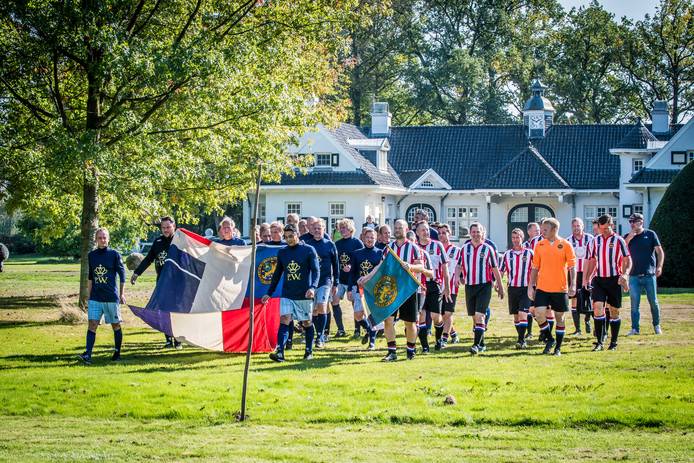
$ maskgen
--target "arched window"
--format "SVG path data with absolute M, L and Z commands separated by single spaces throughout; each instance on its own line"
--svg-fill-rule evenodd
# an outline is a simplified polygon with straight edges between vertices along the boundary
M 422 203 L 416 203 L 418 204 L 413 204 L 407 209 L 406 214 L 406 219 L 409 225 L 414 222 L 414 217 L 416 212 L 421 209 L 427 212 L 429 216 L 429 222 L 436 222 L 436 214 L 434 208 L 428 204 Z

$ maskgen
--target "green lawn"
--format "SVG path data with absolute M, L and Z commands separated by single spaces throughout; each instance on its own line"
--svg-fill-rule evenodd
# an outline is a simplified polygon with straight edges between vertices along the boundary
M 694 461 L 694 346 L 694 291 L 666 291 L 662 295 L 664 336 L 653 336 L 645 296 L 642 307 L 642 335 L 634 339 L 623 336 L 617 352 L 590 353 L 592 338 L 567 338 L 562 358 L 540 356 L 537 342 L 528 352 L 515 352 L 512 320 L 497 299 L 488 337 L 489 352 L 474 359 L 465 352 L 470 343 L 470 322 L 461 316 L 456 320 L 464 342 L 441 352 L 394 364 L 381 364 L 385 341 L 379 338 L 377 351 L 369 354 L 358 342 L 333 340 L 308 363 L 300 361 L 301 351 L 290 351 L 288 363 L 274 364 L 264 354 L 253 357 L 249 390 L 248 423 L 236 423 L 234 417 L 239 408 L 244 356 L 212 353 L 188 347 L 180 351 L 161 351 L 163 336 L 150 330 L 126 311 L 123 362 L 111 364 L 112 333 L 107 325 L 99 329 L 93 367 L 78 365 L 76 355 L 83 349 L 86 324 L 70 325 L 58 323 L 60 308 L 74 303 L 78 277 L 78 264 L 25 258 L 8 262 L 0 280 L 0 461 L 183 460 L 278 461 L 431 461 L 456 459 L 463 461 Z M 153 273 L 148 272 L 126 293 L 130 302 L 145 303 L 154 284 Z M 629 313 L 623 313 L 623 335 L 629 330 Z M 443 403 L 448 394 L 456 398 L 454 406 Z

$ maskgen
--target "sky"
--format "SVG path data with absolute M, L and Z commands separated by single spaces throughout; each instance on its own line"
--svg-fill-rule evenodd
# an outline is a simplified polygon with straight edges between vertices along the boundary
M 642 19 L 648 12 L 652 17 L 655 12 L 656 6 L 660 3 L 656 0 L 599 0 L 599 3 L 608 11 L 614 14 L 617 20 L 621 19 L 624 16 L 636 20 Z M 558 0 L 566 10 L 576 7 L 584 6 L 589 4 L 591 0 Z

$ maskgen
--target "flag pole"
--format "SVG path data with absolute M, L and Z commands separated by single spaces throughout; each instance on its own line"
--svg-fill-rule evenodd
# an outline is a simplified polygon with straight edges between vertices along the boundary
M 243 379 L 242 389 L 241 408 L 238 420 L 243 422 L 246 418 L 246 404 L 248 377 L 254 334 L 254 319 L 255 297 L 255 281 L 256 257 L 257 243 L 255 230 L 257 222 L 258 206 L 260 193 L 262 170 L 262 164 L 259 162 L 256 181 L 255 199 L 253 205 L 251 223 L 249 233 L 252 248 L 250 272 L 249 322 L 248 327 L 249 332 Z

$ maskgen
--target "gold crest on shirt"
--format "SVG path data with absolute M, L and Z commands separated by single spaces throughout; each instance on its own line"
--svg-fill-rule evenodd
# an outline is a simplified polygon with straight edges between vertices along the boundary
M 293 259 L 287 266 L 287 272 L 288 270 L 287 279 L 289 281 L 300 281 L 301 279 L 301 275 L 302 274 L 298 273 L 300 269 L 300 265 L 296 262 Z
M 105 284 L 107 283 L 107 279 L 106 275 L 108 271 L 107 270 L 103 265 L 99 264 L 94 270 L 94 279 L 96 283 Z

